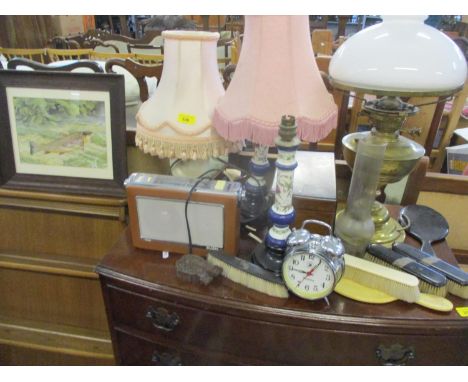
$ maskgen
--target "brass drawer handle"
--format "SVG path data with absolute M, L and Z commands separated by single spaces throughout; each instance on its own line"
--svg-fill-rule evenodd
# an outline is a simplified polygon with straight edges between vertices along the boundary
M 399 344 L 395 344 L 388 347 L 381 345 L 377 348 L 376 353 L 377 358 L 382 365 L 389 366 L 402 366 L 407 364 L 410 360 L 415 358 L 415 352 L 413 347 L 408 347 L 406 348 Z
M 177 355 L 172 355 L 168 353 L 164 353 L 160 354 L 156 351 L 154 351 L 152 355 L 151 362 L 157 365 L 164 366 L 182 366 L 181 360 L 179 356 Z
M 155 308 L 151 306 L 148 309 L 146 316 L 148 318 L 152 321 L 154 327 L 161 330 L 169 332 L 174 330 L 180 322 L 179 316 L 175 313 L 169 313 L 166 309 L 162 308 Z

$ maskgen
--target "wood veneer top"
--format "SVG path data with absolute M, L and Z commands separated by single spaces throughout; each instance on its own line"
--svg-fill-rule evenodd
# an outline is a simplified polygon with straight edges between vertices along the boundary
M 460 329 L 464 331 L 468 330 L 468 320 L 459 316 L 454 309 L 451 313 L 443 313 L 432 311 L 415 304 L 410 304 L 400 301 L 379 305 L 361 303 L 333 293 L 329 297 L 330 307 L 322 300 L 312 302 L 301 299 L 291 294 L 288 299 L 275 298 L 249 289 L 222 277 L 217 278 L 208 286 L 187 283 L 176 278 L 175 262 L 181 255 L 171 254 L 168 259 L 162 259 L 161 254 L 155 251 L 141 250 L 133 247 L 129 229 L 127 229 L 113 248 L 97 268 L 97 272 L 106 277 L 132 284 L 141 291 L 155 291 L 169 299 L 183 300 L 208 309 L 221 308 L 226 312 L 234 314 L 240 310 L 249 318 L 253 318 L 257 315 L 265 315 L 287 323 L 293 318 L 296 325 L 316 320 L 326 326 L 340 324 L 373 326 L 377 325 L 386 327 L 386 332 L 397 331 L 406 331 L 416 334 L 418 330 L 426 331 L 430 328 L 450 332 Z M 433 245 L 438 256 L 454 264 L 458 264 L 446 243 L 442 241 Z M 245 257 L 256 245 L 252 239 L 241 239 L 240 256 Z M 456 306 L 468 306 L 468 300 L 463 300 L 451 295 L 447 296 Z M 407 238 L 408 243 L 418 245 L 414 239 Z M 390 205 L 390 212 L 395 213 L 398 209 Z

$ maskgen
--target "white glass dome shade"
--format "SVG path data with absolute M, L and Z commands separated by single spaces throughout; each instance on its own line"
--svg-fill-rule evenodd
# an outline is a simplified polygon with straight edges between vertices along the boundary
M 427 16 L 382 16 L 383 22 L 364 29 L 352 36 L 340 46 L 333 56 L 329 68 L 330 77 L 334 86 L 342 89 L 363 91 L 367 93 L 407 96 L 414 95 L 441 95 L 453 93 L 464 85 L 467 74 L 467 66 L 466 61 L 460 49 L 448 36 L 436 29 L 423 23 Z

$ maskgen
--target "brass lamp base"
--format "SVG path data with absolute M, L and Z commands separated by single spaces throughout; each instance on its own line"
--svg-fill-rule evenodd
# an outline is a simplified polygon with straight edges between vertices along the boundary
M 371 243 L 378 244 L 385 246 L 391 247 L 393 243 L 403 242 L 406 236 L 404 229 L 397 221 L 397 220 L 391 217 L 386 207 L 381 203 L 375 201 L 373 205 L 371 213 L 375 228 L 375 232 L 371 240 Z

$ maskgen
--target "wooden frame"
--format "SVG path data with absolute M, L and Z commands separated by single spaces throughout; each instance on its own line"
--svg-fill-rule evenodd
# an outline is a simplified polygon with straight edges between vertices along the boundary
M 127 175 L 125 127 L 125 108 L 124 79 L 120 75 L 35 71 L 9 71 L 0 71 L 0 106 L 4 112 L 0 114 L 0 187 L 12 189 L 78 194 L 114 196 L 125 196 L 123 182 Z M 30 110 L 41 111 L 32 114 Z

